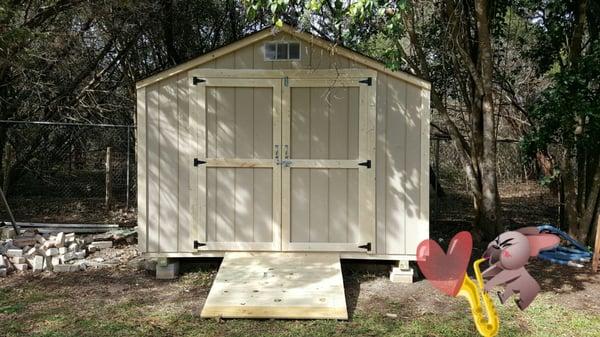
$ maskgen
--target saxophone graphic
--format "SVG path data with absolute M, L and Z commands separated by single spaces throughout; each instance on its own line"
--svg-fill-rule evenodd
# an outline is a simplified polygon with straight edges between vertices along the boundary
M 473 262 L 473 268 L 475 272 L 476 279 L 476 283 L 472 281 L 466 273 L 461 287 L 459 291 L 458 295 L 466 298 L 469 302 L 474 322 L 477 329 L 481 336 L 486 337 L 492 337 L 497 335 L 499 328 L 499 320 L 498 315 L 492 301 L 487 293 L 483 290 L 484 286 L 483 278 L 480 269 L 479 265 L 488 259 L 483 258 Z M 483 299 L 483 305 L 485 308 L 485 318 L 480 299 Z

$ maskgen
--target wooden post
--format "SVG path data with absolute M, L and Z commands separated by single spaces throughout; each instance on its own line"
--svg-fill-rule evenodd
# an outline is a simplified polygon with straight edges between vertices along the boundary
M 105 170 L 105 205 L 107 210 L 110 210 L 112 201 L 112 190 L 111 167 L 111 147 L 107 147 L 106 153 Z
M 600 261 L 600 214 L 598 214 L 597 217 L 596 235 L 594 247 L 594 254 L 592 260 L 592 271 L 597 272 L 599 267 Z

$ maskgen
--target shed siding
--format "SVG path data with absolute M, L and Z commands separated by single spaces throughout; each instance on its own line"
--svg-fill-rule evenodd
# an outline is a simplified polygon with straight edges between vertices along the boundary
M 190 201 L 190 184 L 189 167 L 193 156 L 189 122 L 189 85 L 187 75 L 183 73 L 142 88 L 138 89 L 138 200 L 139 245 L 141 250 L 147 252 L 191 252 L 193 239 L 197 237 Z M 377 81 L 376 172 L 376 254 L 415 254 L 416 245 L 428 236 L 429 130 L 429 91 L 382 73 L 378 73 Z M 297 61 L 265 61 L 262 50 L 264 43 L 270 40 L 297 40 L 286 33 L 281 33 L 203 64 L 198 68 L 251 69 L 311 69 L 366 68 L 364 66 L 301 40 L 301 59 Z M 262 183 L 268 181 L 258 169 L 253 173 L 241 169 L 219 170 L 208 169 L 207 176 L 208 191 L 215 190 L 218 182 L 227 183 L 234 189 L 237 181 L 253 180 L 255 194 L 261 195 Z M 226 221 L 224 213 L 207 223 L 209 239 L 252 241 L 262 241 L 270 236 L 271 232 L 256 228 L 252 231 L 235 226 L 226 231 L 217 231 L 217 221 Z M 207 214 L 216 214 L 218 210 L 235 205 L 234 197 L 221 194 L 218 198 L 207 196 Z M 353 230 L 346 233 L 329 233 L 330 242 L 350 240 Z M 207 116 L 207 130 L 217 129 L 217 119 L 209 112 Z M 294 235 L 316 236 L 315 241 L 327 239 L 328 233 L 291 233 Z M 216 140 L 208 137 L 207 152 L 217 154 Z M 233 146 L 240 155 L 251 150 L 244 148 L 245 142 Z M 231 116 L 232 121 L 244 120 L 244 116 Z M 336 200 L 322 200 L 335 206 Z M 233 208 L 231 215 L 238 218 Z M 335 175 L 331 179 L 344 179 Z M 335 133 L 340 130 L 328 130 Z

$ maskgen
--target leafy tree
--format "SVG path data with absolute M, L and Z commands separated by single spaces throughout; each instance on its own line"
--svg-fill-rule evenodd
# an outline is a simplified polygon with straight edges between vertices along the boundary
M 564 193 L 565 218 L 570 234 L 584 242 L 590 242 L 594 231 L 593 220 L 597 213 L 600 188 L 600 108 L 598 104 L 600 97 L 600 41 L 598 37 L 600 6 L 597 2 L 582 0 L 573 1 L 550 1 L 526 3 L 524 15 L 536 20 L 537 24 L 535 48 L 526 55 L 537 62 L 539 73 L 548 73 L 553 82 L 543 93 L 531 108 L 531 116 L 535 127 L 524 141 L 524 146 L 530 154 L 541 151 L 550 152 L 549 148 L 558 149 L 558 167 Z

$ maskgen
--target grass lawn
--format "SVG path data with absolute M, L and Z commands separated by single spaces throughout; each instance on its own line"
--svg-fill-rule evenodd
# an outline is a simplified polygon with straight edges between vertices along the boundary
M 381 272 L 356 271 L 344 263 L 346 293 L 351 319 L 347 321 L 255 320 L 230 320 L 200 319 L 199 314 L 215 273 L 215 267 L 202 268 L 185 274 L 177 281 L 156 281 L 151 275 L 125 268 L 108 271 L 104 270 L 64 275 L 21 275 L 0 281 L 0 335 L 6 336 L 294 336 L 477 336 L 466 300 L 443 296 L 423 280 L 410 285 L 391 284 Z M 525 312 L 520 312 L 512 302 L 502 305 L 494 298 L 501 320 L 500 336 L 600 336 L 600 277 L 589 273 L 536 262 L 531 271 L 542 285 L 543 291 Z M 388 313 L 398 315 L 394 318 L 387 317 Z

